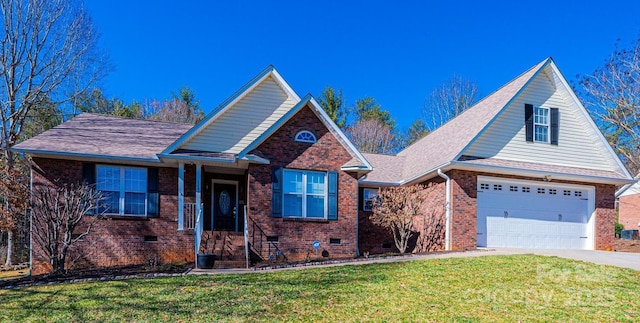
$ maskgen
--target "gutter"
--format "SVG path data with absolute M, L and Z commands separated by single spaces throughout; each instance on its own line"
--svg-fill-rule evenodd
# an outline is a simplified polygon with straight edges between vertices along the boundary
M 450 224 L 450 201 L 451 197 L 450 188 L 450 177 L 443 173 L 439 167 L 437 170 L 439 176 L 446 180 L 445 188 L 446 192 L 445 216 L 445 250 L 448 251 L 450 250 L 450 228 L 449 230 Z
M 16 152 L 20 154 L 29 154 L 36 157 L 55 158 L 52 156 L 61 157 L 65 157 L 66 159 L 79 160 L 95 159 L 114 160 L 128 162 L 137 162 L 152 163 L 157 164 L 161 162 L 156 158 L 135 157 L 123 156 L 104 155 L 89 153 L 66 152 L 46 150 L 30 149 L 12 148 L 11 151 Z

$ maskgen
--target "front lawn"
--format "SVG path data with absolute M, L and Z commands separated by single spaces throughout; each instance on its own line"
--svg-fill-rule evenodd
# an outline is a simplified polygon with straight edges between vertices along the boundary
M 570 321 L 640 321 L 640 271 L 601 266 L 551 257 L 519 255 L 424 260 L 381 264 L 354 265 L 238 275 L 205 275 L 50 285 L 0 291 L 0 318 L 4 321 L 172 321 L 325 321 L 337 322 L 354 321 Z

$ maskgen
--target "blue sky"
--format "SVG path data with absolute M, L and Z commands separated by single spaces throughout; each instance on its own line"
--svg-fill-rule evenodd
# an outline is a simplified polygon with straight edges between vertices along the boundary
M 577 74 L 586 74 L 599 67 L 613 50 L 617 39 L 627 46 L 640 36 L 640 1 L 403 1 L 241 1 L 89 0 L 86 5 L 101 35 L 100 45 L 108 54 L 114 69 L 100 84 L 107 96 L 122 98 L 125 102 L 167 98 L 185 84 L 194 90 L 205 112 L 210 111 L 268 65 L 272 63 L 300 96 L 310 93 L 317 97 L 326 85 L 342 89 L 346 100 L 351 104 L 358 98 L 372 96 L 387 109 L 402 129 L 421 116 L 423 104 L 431 91 L 455 74 L 476 81 L 483 96 L 489 94 L 508 81 L 549 56 L 553 57 L 566 78 L 571 82 Z

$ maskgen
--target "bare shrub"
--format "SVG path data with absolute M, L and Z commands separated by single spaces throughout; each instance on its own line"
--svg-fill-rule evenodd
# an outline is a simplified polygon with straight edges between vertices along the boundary
M 71 263 L 81 257 L 81 254 L 72 259 L 68 259 L 70 247 L 88 235 L 99 216 L 89 216 L 97 210 L 103 195 L 92 186 L 83 184 L 68 184 L 54 187 L 40 186 L 33 190 L 33 213 L 32 217 L 33 225 L 33 239 L 39 250 L 50 262 L 54 274 L 64 273 L 67 262 Z

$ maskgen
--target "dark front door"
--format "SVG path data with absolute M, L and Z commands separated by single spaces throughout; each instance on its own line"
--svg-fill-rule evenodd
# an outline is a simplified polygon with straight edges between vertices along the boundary
M 237 212 L 236 195 L 236 184 L 229 184 L 213 183 L 214 189 L 212 204 L 214 221 L 214 230 L 236 231 L 236 216 Z

